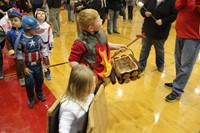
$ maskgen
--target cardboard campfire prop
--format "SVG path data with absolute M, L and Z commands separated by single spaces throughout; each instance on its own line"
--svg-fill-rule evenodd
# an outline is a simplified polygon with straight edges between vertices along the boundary
M 133 81 L 139 78 L 142 71 L 140 68 L 140 66 L 137 60 L 135 59 L 133 51 L 130 49 L 128 49 L 129 54 L 123 54 L 120 50 L 114 53 L 114 54 L 111 58 L 111 63 L 113 67 L 114 73 L 118 81 L 119 84 L 128 83 L 131 81 Z M 139 39 L 142 38 L 146 38 L 146 36 L 142 34 L 143 35 L 139 35 L 135 36 L 138 37 L 126 46 L 128 47 Z M 114 79 L 115 77 L 113 76 L 111 76 L 111 81 L 113 84 L 116 82 L 112 82 L 112 81 L 116 80 Z M 113 75 L 113 72 L 112 73 Z

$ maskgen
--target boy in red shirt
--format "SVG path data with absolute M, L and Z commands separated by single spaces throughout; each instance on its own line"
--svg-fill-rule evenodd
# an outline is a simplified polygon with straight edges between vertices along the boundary
M 120 50 L 125 51 L 127 49 L 126 45 L 120 44 L 115 44 L 108 42 L 107 38 L 105 34 L 102 30 L 102 21 L 97 11 L 93 9 L 87 9 L 83 10 L 78 14 L 77 21 L 80 26 L 82 30 L 82 32 L 75 41 L 71 49 L 70 57 L 69 58 L 70 66 L 72 67 L 80 63 L 84 64 L 92 69 L 99 79 L 104 79 L 110 76 L 112 67 L 110 62 L 111 60 L 110 54 L 110 50 L 117 50 L 122 49 Z

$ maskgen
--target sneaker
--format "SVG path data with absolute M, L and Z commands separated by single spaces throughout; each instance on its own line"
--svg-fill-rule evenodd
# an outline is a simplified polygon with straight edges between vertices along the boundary
M 28 98 L 28 106 L 29 108 L 33 108 L 34 104 L 34 98 Z
M 173 87 L 173 83 L 165 83 L 165 86 L 171 88 Z
M 37 98 L 42 101 L 45 101 L 46 99 L 45 95 L 42 93 L 38 94 L 37 93 Z
M 113 34 L 109 31 L 107 31 L 108 34 Z
M 24 86 L 25 85 L 25 81 L 23 77 L 22 79 L 19 79 L 19 82 L 20 86 Z
M 181 97 L 176 94 L 172 92 L 170 94 L 166 96 L 165 101 L 169 102 L 173 102 L 180 99 L 180 98 Z
M 158 67 L 158 71 L 162 73 L 164 70 L 163 68 L 159 69 Z
M 51 80 L 50 70 L 49 70 L 45 72 L 45 75 L 46 79 Z

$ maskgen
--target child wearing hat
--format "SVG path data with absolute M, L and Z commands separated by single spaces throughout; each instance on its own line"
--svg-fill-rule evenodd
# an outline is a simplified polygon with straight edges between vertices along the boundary
M 53 38 L 52 29 L 50 25 L 46 22 L 47 14 L 45 10 L 43 9 L 38 8 L 35 12 L 35 17 L 38 21 L 39 23 L 40 29 L 37 33 L 37 35 L 39 35 L 42 39 L 48 52 L 52 52 L 53 46 Z M 50 69 L 48 68 L 47 70 L 47 68 L 44 64 L 43 67 L 46 79 L 50 80 L 51 78 Z
M 22 14 L 15 10 L 11 10 L 8 15 L 9 19 L 11 23 L 12 27 L 6 34 L 6 44 L 8 51 L 9 55 L 14 59 L 15 65 L 17 76 L 17 77 L 19 80 L 19 82 L 20 86 L 24 86 L 25 84 L 23 71 L 19 65 L 16 58 L 15 54 L 16 54 L 14 50 L 15 45 L 15 41 L 17 37 L 20 33 L 21 32 L 23 33 L 24 32 L 22 28 Z
M 28 106 L 29 108 L 33 108 L 34 104 L 34 90 L 35 92 L 38 100 L 43 101 L 47 100 L 46 99 L 45 95 L 43 93 L 42 89 L 42 85 L 44 81 L 44 79 L 42 71 L 42 61 L 41 54 L 44 62 L 48 69 L 49 65 L 49 62 L 48 53 L 42 39 L 39 35 L 36 35 L 36 32 L 40 29 L 38 21 L 33 17 L 29 16 L 24 16 L 22 19 L 22 27 L 24 30 L 24 34 L 20 36 L 20 37 L 17 49 L 17 59 L 20 65 L 24 72 L 24 74 L 26 90 L 28 98 Z

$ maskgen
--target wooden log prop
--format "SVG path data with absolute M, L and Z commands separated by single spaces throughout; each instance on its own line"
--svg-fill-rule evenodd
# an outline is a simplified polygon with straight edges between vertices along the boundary
M 139 64 L 137 60 L 135 59 L 133 51 L 131 49 L 127 49 L 130 51 L 130 54 L 122 54 L 122 52 L 120 50 L 114 53 L 114 55 L 110 58 L 112 59 L 111 62 L 112 65 L 115 73 L 115 75 L 119 84 L 128 83 L 131 81 L 133 81 L 139 78 L 140 73 L 142 72 Z M 145 40 L 146 36 L 142 34 L 143 35 L 139 35 L 135 36 L 138 37 L 126 46 L 128 47 L 138 40 L 138 39 L 143 38 L 144 38 Z

